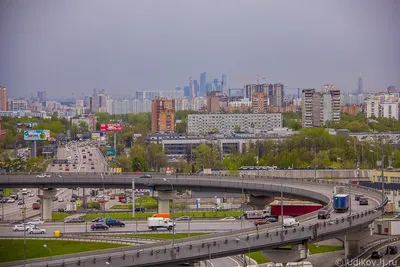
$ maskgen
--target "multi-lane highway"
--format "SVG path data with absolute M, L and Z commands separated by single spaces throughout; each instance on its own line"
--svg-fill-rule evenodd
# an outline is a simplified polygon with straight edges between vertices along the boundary
M 48 172 L 56 173 L 75 172 L 96 172 L 98 173 L 105 172 L 106 168 L 106 162 L 104 158 L 99 149 L 95 145 L 92 141 L 84 141 L 80 142 L 71 142 L 67 144 L 63 147 L 59 147 L 57 153 L 57 159 L 65 159 L 69 160 L 69 164 L 61 164 L 59 163 L 51 164 L 48 169 Z

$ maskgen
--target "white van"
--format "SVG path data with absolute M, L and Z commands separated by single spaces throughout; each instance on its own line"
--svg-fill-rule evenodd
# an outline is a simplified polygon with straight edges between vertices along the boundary
M 21 192 L 22 195 L 27 195 L 28 194 L 28 190 L 26 189 L 22 189 Z
M 287 263 L 286 267 L 292 267 L 296 266 L 300 267 L 298 266 L 303 267 L 313 267 L 313 264 L 311 262 L 307 261 L 302 261 L 304 262 L 291 262 Z
M 298 222 L 293 218 L 284 218 L 283 223 L 283 227 L 286 227 L 284 228 L 288 227 L 299 226 L 299 222 Z

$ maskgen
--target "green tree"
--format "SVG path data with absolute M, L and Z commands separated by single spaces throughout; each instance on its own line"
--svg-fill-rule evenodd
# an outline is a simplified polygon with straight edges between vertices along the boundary
M 166 163 L 166 157 L 161 145 L 159 144 L 150 143 L 147 147 L 145 153 L 145 158 L 147 162 L 148 162 L 151 169 L 155 171 L 159 171 L 161 167 L 164 167 Z
M 210 144 L 199 144 L 194 150 L 193 148 L 193 152 L 192 152 L 196 159 L 197 164 L 199 164 L 201 168 L 216 168 L 220 166 L 219 155 L 217 154 L 219 154 L 218 150 L 214 149 L 212 145 Z
M 79 131 L 80 133 L 87 132 L 89 131 L 89 127 L 87 123 L 84 121 L 80 121 L 79 126 Z
M 139 156 L 135 156 L 132 160 L 132 170 L 135 171 L 147 172 L 149 169 L 148 165 L 145 159 L 145 158 Z

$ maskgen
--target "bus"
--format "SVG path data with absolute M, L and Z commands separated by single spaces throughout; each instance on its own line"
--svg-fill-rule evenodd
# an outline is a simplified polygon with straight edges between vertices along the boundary
M 268 206 L 268 208 L 264 210 L 257 210 L 247 211 L 239 217 L 246 219 L 262 219 L 267 218 L 271 216 L 271 210 Z

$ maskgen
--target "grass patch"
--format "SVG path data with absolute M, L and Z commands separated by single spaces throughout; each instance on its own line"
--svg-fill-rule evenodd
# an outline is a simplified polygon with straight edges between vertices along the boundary
M 97 250 L 114 248 L 126 246 L 126 245 L 111 243 L 89 242 L 81 242 L 61 240 L 34 240 L 26 239 L 27 249 L 27 259 L 37 258 L 44 257 L 50 257 L 50 251 L 42 246 L 45 244 L 52 250 L 53 256 L 60 255 L 83 252 Z M 0 251 L 2 252 L 0 255 L 0 262 L 5 262 L 23 260 L 23 240 L 0 240 Z
M 12 192 L 13 192 L 13 189 L 9 188 L 5 188 L 3 191 L 3 193 L 2 193 L 4 197 L 9 197 Z
M 172 239 L 172 233 L 156 233 L 152 234 L 131 234 L 119 235 L 117 236 L 127 237 L 131 237 L 135 238 L 136 237 L 140 238 L 159 239 Z M 189 233 L 175 233 L 175 239 L 180 239 L 189 237 L 188 234 Z M 203 235 L 210 234 L 212 233 L 195 232 L 194 233 L 190 233 L 190 237 L 200 236 Z
M 71 214 L 68 214 L 60 212 L 53 212 L 52 215 L 52 220 L 55 221 L 60 221 L 69 216 L 71 216 Z
M 132 204 L 117 204 L 119 205 L 115 205 L 110 208 L 112 209 L 132 209 Z
M 215 212 L 190 212 L 190 217 L 195 218 L 222 218 L 231 216 L 236 217 L 240 216 L 243 213 L 240 211 L 219 211 Z M 98 217 L 109 217 L 122 220 L 132 220 L 132 212 L 120 213 L 108 213 L 104 214 L 100 212 L 96 214 L 88 214 L 82 217 L 86 220 L 92 220 Z M 135 215 L 137 220 L 143 220 L 154 215 L 156 212 L 146 212 L 142 213 L 136 212 Z M 178 218 L 182 216 L 187 216 L 187 212 L 175 212 L 175 218 Z
M 321 253 L 332 252 L 336 251 L 343 250 L 343 247 L 339 246 L 332 246 L 324 245 L 318 246 L 315 244 L 309 244 L 309 250 L 311 255 L 319 254 Z M 252 252 L 250 253 L 250 257 L 255 260 L 259 264 L 266 263 L 270 261 L 264 257 L 262 251 L 255 251 L 257 252 Z M 280 248 L 290 248 L 291 246 L 289 245 L 287 246 L 283 246 Z M 249 253 L 246 253 L 246 256 L 249 256 Z

